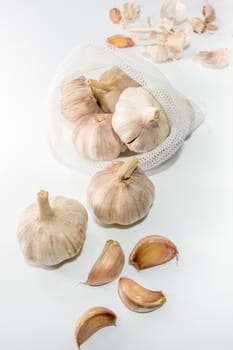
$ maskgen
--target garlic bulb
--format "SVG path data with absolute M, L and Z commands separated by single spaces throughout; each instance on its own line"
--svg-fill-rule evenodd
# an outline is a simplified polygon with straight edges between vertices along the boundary
M 68 82 L 63 83 L 60 90 L 61 96 L 61 111 L 65 118 L 69 120 L 70 122 L 74 122 L 84 115 L 90 113 L 98 113 L 100 109 L 94 96 L 91 88 L 87 84 L 87 79 L 83 76 Z
M 77 323 L 75 330 L 75 334 L 76 342 L 79 348 L 82 344 L 96 332 L 102 328 L 107 326 L 116 325 L 116 321 L 117 317 L 115 313 L 111 310 L 105 307 L 99 306 L 89 309 L 83 313 L 81 317 Z
M 100 106 L 102 111 L 108 113 L 112 113 L 115 111 L 115 107 L 123 90 L 129 87 L 136 87 L 140 85 L 126 74 L 126 73 L 116 66 L 115 66 L 110 69 L 104 72 L 100 77 L 99 81 L 91 79 L 87 79 L 87 84 L 91 87 L 92 91 Z
M 122 141 L 120 140 L 118 136 L 114 131 L 112 127 L 112 114 L 90 114 L 86 115 L 78 120 L 75 127 L 73 134 L 73 141 L 75 146 L 77 150 L 80 155 L 87 159 L 96 160 L 111 160 L 117 158 L 121 152 L 124 148 Z
M 169 123 L 166 115 L 160 105 L 148 91 L 141 87 L 129 88 L 124 90 L 120 96 L 112 120 L 112 124 L 115 131 L 123 142 L 126 144 L 129 149 L 135 152 L 146 152 L 156 147 L 166 139 L 170 131 Z
M 175 23 L 180 23 L 186 20 L 188 15 L 187 8 L 180 0 L 164 0 L 163 6 L 162 6 L 160 14 L 162 19 L 165 18 L 170 18 L 174 19 Z
M 40 191 L 37 196 L 37 201 L 25 209 L 20 219 L 18 230 L 18 239 L 22 252 L 26 259 L 36 264 L 43 265 L 56 265 L 77 255 L 81 250 L 85 239 L 85 235 L 88 216 L 85 208 L 78 201 L 59 196 L 48 199 L 48 192 L 44 191 Z
M 205 67 L 208 68 L 217 69 L 221 69 L 225 68 L 230 65 L 231 58 L 230 57 L 230 53 L 228 49 L 221 48 L 213 51 L 202 51 L 197 54 L 194 59 L 200 63 Z
M 98 172 L 92 178 L 88 188 L 87 197 L 88 204 L 93 213 L 94 217 L 102 224 L 114 224 L 129 225 L 134 223 L 145 217 L 148 213 L 153 202 L 154 196 L 154 188 L 153 184 L 140 167 L 138 167 L 138 160 L 136 157 L 132 157 L 126 162 L 118 161 Z

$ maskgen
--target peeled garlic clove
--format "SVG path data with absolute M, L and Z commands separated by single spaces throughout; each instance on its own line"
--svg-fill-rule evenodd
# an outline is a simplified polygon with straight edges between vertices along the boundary
M 117 241 L 112 240 L 108 240 L 105 245 L 104 249 L 89 273 L 87 281 L 85 283 L 92 286 L 97 286 L 105 284 L 110 282 L 117 278 L 121 272 L 123 268 L 125 259 L 123 251 L 120 245 Z
M 161 10 L 160 14 L 162 19 L 165 18 L 171 19 L 170 18 L 174 19 L 175 23 L 179 23 L 184 22 L 187 18 L 188 15 L 187 8 L 180 0 L 164 0 Z
M 149 312 L 154 310 L 165 303 L 166 299 L 164 295 L 161 291 L 153 291 L 145 288 L 140 285 L 131 279 L 127 278 L 119 278 L 118 290 L 119 294 L 122 301 L 126 307 L 133 311 L 141 313 Z
M 109 309 L 105 307 L 94 307 L 84 312 L 77 324 L 75 330 L 75 334 L 76 342 L 79 348 L 89 337 L 90 337 L 96 332 L 100 329 L 107 326 L 116 325 L 116 318 L 117 318 L 114 312 Z
M 156 147 L 166 139 L 170 132 L 170 126 L 167 117 L 159 103 L 155 99 L 147 90 L 141 87 L 137 87 L 135 88 L 129 88 L 124 90 L 121 94 L 115 109 L 112 120 L 113 128 L 120 138 L 127 146 L 130 150 L 139 153 L 148 151 Z
M 189 23 L 190 23 L 192 27 L 194 32 L 199 34 L 204 33 L 206 29 L 206 25 L 205 21 L 201 20 L 203 19 L 195 18 L 191 18 L 190 20 L 189 18 Z
M 82 76 L 78 78 L 71 81 L 65 82 L 62 85 L 60 90 L 61 100 L 61 111 L 65 118 L 72 122 L 74 122 L 84 115 L 90 113 L 99 113 L 99 107 L 91 89 L 86 82 L 86 77 Z
M 87 197 L 88 204 L 95 218 L 102 224 L 112 224 L 129 225 L 134 223 L 145 217 L 148 213 L 153 202 L 154 196 L 154 188 L 153 184 L 138 165 L 139 163 L 136 157 L 132 157 L 126 162 L 119 161 L 114 163 L 102 170 L 96 173 L 92 178 L 88 188 Z
M 121 17 L 121 12 L 120 10 L 116 8 L 112 8 L 109 12 L 109 17 L 111 21 L 115 24 L 116 24 L 120 23 L 121 19 L 122 15 Z
M 207 23 L 210 23 L 214 21 L 216 18 L 216 14 L 215 10 L 213 6 L 209 4 L 208 0 L 205 0 L 205 5 L 203 6 L 202 13 L 205 19 L 206 24 Z
M 118 48 L 125 48 L 135 46 L 135 44 L 132 38 L 127 36 L 118 34 L 119 35 L 114 35 L 110 37 L 107 38 L 106 42 L 109 44 L 114 46 Z
M 230 53 L 228 49 L 226 49 L 222 48 L 217 50 L 211 51 L 203 51 L 199 52 L 195 57 L 195 60 L 202 64 L 205 67 L 215 69 L 222 69 L 230 65 L 231 58 L 230 57 Z
M 176 247 L 173 242 L 164 237 L 156 235 L 152 235 L 144 238 L 139 241 L 135 246 L 130 255 L 129 259 L 129 263 L 133 265 L 137 270 L 141 270 L 147 268 L 163 264 L 169 261 L 175 257 L 178 257 L 178 251 Z
M 73 132 L 73 140 L 75 147 L 80 155 L 86 159 L 95 160 L 111 160 L 117 158 L 121 152 L 123 148 L 123 144 L 119 137 L 114 131 L 112 127 L 112 114 L 101 113 L 103 114 L 90 114 L 86 115 L 78 120 L 76 124 L 75 128 Z
M 21 250 L 26 259 L 36 264 L 43 265 L 56 265 L 75 256 L 81 251 L 85 238 L 85 234 L 88 216 L 85 208 L 76 200 L 65 198 L 60 196 L 48 198 L 48 192 L 41 190 L 37 196 L 37 202 L 32 204 L 24 210 L 21 216 L 18 228 L 18 239 Z

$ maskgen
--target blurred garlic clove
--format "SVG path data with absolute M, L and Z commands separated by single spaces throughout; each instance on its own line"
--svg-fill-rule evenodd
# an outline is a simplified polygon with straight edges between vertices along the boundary
M 177 59 L 181 58 L 183 54 L 183 50 L 185 46 L 185 36 L 184 32 L 180 30 L 169 36 L 166 41 L 166 47 L 168 48 L 169 56 L 169 57 L 173 59 Z
M 120 23 L 122 15 L 121 17 L 121 11 L 117 8 L 112 8 L 109 12 L 109 17 L 111 21 L 115 24 L 116 24 Z
M 98 113 L 100 109 L 94 96 L 91 88 L 87 85 L 85 76 L 81 76 L 71 81 L 65 82 L 61 85 L 60 93 L 61 103 L 61 111 L 65 118 L 71 122 L 74 122 L 84 115 L 90 113 Z
M 208 23 L 206 26 L 206 30 L 208 31 L 212 31 L 210 32 L 218 30 L 218 26 L 215 25 L 211 23 Z
M 114 131 L 112 127 L 112 114 L 103 113 L 101 114 L 90 114 L 86 115 L 82 118 L 77 121 L 73 133 L 73 142 L 79 154 L 83 157 L 87 159 L 96 160 L 111 160 L 117 158 L 121 152 L 123 148 L 123 144 L 116 133 Z
M 135 44 L 132 38 L 131 37 L 119 34 L 106 38 L 106 42 L 109 44 L 118 48 L 125 48 L 135 46 Z
M 187 19 L 188 15 L 187 7 L 179 0 L 164 0 L 163 6 L 162 6 L 160 14 L 161 18 L 164 19 L 162 18 L 174 19 L 174 20 L 176 24 L 179 23 L 183 22 Z
M 191 18 L 189 19 L 189 23 L 190 23 L 192 27 L 194 32 L 199 34 L 204 33 L 206 29 L 206 25 L 205 21 L 201 20 L 203 19 L 198 18 L 194 17 L 196 18 Z
M 215 69 L 222 69 L 230 65 L 230 63 L 231 59 L 229 50 L 224 48 L 220 48 L 220 49 L 212 51 L 202 51 L 197 54 L 194 59 L 200 63 L 205 67 Z
M 118 161 L 110 165 L 104 169 L 96 173 L 92 178 L 87 190 L 87 201 L 91 211 L 98 222 L 102 224 L 111 224 L 130 225 L 142 219 L 147 215 L 154 200 L 154 186 L 150 179 L 145 174 L 142 169 L 138 166 L 139 162 L 136 157 L 132 157 L 126 162 Z
M 192 25 L 188 22 L 186 22 L 180 25 L 179 26 L 177 31 L 179 32 L 183 32 L 184 36 L 184 48 L 188 47 L 191 41 L 191 39 L 193 35 L 193 29 Z
M 156 147 L 166 139 L 170 132 L 170 126 L 166 115 L 159 103 L 155 99 L 147 90 L 142 87 L 138 87 L 134 88 L 129 88 L 124 90 L 121 94 L 114 113 L 113 115 L 112 122 L 113 128 L 120 138 L 127 146 L 130 150 L 139 153 L 148 151 Z
M 165 62 L 169 60 L 170 58 L 169 50 L 168 49 L 165 42 L 164 41 L 160 41 L 158 44 L 152 45 L 146 47 L 146 52 L 149 57 L 152 61 L 159 62 Z
M 83 313 L 80 319 L 77 323 L 75 330 L 75 334 L 76 342 L 79 348 L 82 344 L 96 332 L 102 328 L 108 326 L 116 325 L 116 318 L 117 318 L 114 312 L 109 309 L 105 307 L 94 307 L 90 309 Z
M 86 209 L 76 200 L 66 198 L 60 196 L 48 198 L 48 192 L 41 190 L 37 195 L 37 201 L 26 208 L 21 216 L 18 228 L 18 240 L 23 254 L 27 260 L 38 265 L 53 266 L 58 264 L 77 255 L 81 251 L 85 238 L 86 227 L 88 218 Z
M 216 18 L 216 13 L 214 7 L 211 5 L 210 5 L 208 0 L 205 0 L 205 5 L 203 6 L 202 13 L 204 17 L 206 23 L 210 23 L 214 21 Z
M 153 291 L 145 288 L 140 285 L 131 279 L 127 278 L 119 278 L 118 288 L 119 296 L 126 307 L 132 311 L 141 313 L 150 312 L 156 309 L 165 303 L 166 299 L 164 295 L 161 291 Z
M 97 286 L 109 283 L 118 277 L 121 272 L 123 268 L 125 259 L 124 257 L 124 253 L 120 245 L 117 241 L 112 240 L 108 240 L 105 245 L 104 249 L 89 273 L 87 281 L 84 283 L 93 286 Z
M 147 236 L 142 239 L 136 244 L 131 253 L 129 259 L 129 263 L 133 265 L 137 270 L 141 270 L 147 268 L 163 264 L 169 261 L 175 257 L 178 258 L 178 251 L 176 247 L 173 242 L 164 237 L 156 235 L 150 235 L 152 236 Z

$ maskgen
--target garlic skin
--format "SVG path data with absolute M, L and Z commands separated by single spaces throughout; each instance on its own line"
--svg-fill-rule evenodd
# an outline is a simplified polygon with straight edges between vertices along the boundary
M 99 113 L 100 109 L 94 96 L 91 88 L 86 83 L 87 79 L 83 76 L 68 82 L 64 82 L 61 87 L 60 90 L 61 107 L 61 111 L 64 117 L 71 122 L 74 122 L 84 115 L 90 113 Z
M 78 120 L 76 124 L 75 128 L 73 132 L 73 142 L 79 154 L 84 158 L 97 161 L 102 160 L 111 160 L 117 158 L 121 152 L 124 148 L 123 144 L 119 137 L 114 131 L 112 127 L 112 114 L 102 113 L 104 114 L 90 114 L 86 115 Z
M 117 66 L 115 66 L 110 69 L 106 71 L 100 76 L 99 83 L 99 87 L 108 91 L 115 89 L 121 90 L 122 91 L 127 88 L 130 87 L 136 87 L 140 85 Z
M 227 49 L 222 48 L 217 50 L 211 51 L 202 51 L 197 54 L 194 59 L 195 60 L 203 65 L 204 67 L 214 69 L 223 69 L 230 65 L 231 60 L 230 53 L 228 49 Z
M 162 6 L 160 14 L 161 18 L 164 19 L 162 18 L 174 19 L 175 23 L 177 24 L 183 22 L 187 19 L 188 15 L 187 8 L 180 0 L 164 0 L 163 6 Z
M 135 267 L 138 271 L 143 269 L 160 265 L 165 263 L 169 261 L 175 257 L 178 258 L 178 251 L 174 243 L 162 236 L 156 235 L 150 235 L 152 236 L 147 236 L 142 239 L 136 244 L 131 253 L 129 259 L 129 263 Z
M 79 201 L 59 196 L 48 199 L 48 192 L 42 190 L 37 195 L 37 201 L 26 208 L 22 214 L 19 222 L 17 235 L 21 250 L 25 258 L 34 264 L 48 266 L 54 266 L 77 255 L 81 251 L 85 238 L 86 227 L 88 218 L 87 211 Z
M 118 285 L 118 292 L 121 299 L 125 306 L 132 311 L 141 313 L 150 312 L 156 310 L 160 306 L 164 304 L 167 299 L 161 291 L 153 291 L 145 288 L 137 283 L 133 280 L 128 278 L 120 278 Z
M 81 345 L 96 332 L 102 328 L 107 326 L 116 325 L 116 321 L 117 317 L 114 312 L 109 309 L 105 307 L 99 306 L 100 307 L 95 307 L 91 308 L 82 314 L 82 315 L 76 325 L 75 330 L 75 337 L 77 345 L 80 349 L 80 345 Z
M 148 91 L 141 87 L 129 88 L 124 90 L 120 96 L 120 97 L 113 115 L 112 122 L 113 128 L 120 138 L 127 146 L 130 150 L 139 153 L 146 152 L 151 150 L 159 145 L 166 139 L 170 132 L 170 126 L 166 115 L 160 105 Z
M 155 193 L 153 184 L 140 167 L 138 167 L 138 160 L 136 157 L 132 157 L 126 162 L 118 161 L 98 172 L 93 176 L 89 185 L 87 193 L 87 202 L 96 220 L 102 224 L 111 224 L 130 225 L 144 218 L 148 213 L 153 202 Z
M 104 249 L 89 273 L 87 281 L 84 283 L 93 286 L 97 286 L 106 284 L 111 282 L 119 276 L 123 268 L 125 259 L 124 257 L 124 253 L 120 245 L 117 241 L 112 240 L 108 240 L 105 245 Z

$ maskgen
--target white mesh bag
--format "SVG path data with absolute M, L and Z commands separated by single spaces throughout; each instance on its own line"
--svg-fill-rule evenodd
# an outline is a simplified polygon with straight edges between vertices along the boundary
M 56 158 L 63 163 L 80 171 L 92 174 L 116 160 L 110 161 L 92 161 L 84 159 L 77 153 L 73 144 L 72 136 L 74 124 L 67 121 L 61 114 L 60 101 L 60 86 L 64 79 L 71 80 L 82 75 L 96 79 L 105 71 L 116 65 L 135 80 L 153 95 L 163 108 L 168 117 L 171 128 L 170 134 L 163 143 L 151 151 L 137 155 L 140 162 L 141 167 L 146 171 L 155 169 L 174 155 L 182 145 L 184 141 L 192 132 L 196 128 L 200 125 L 204 118 L 202 113 L 196 105 L 183 96 L 169 84 L 168 80 L 163 75 L 153 64 L 147 61 L 134 49 L 126 49 L 120 50 L 113 47 L 106 47 L 90 45 L 75 49 L 62 65 L 53 82 L 51 87 L 49 101 L 50 125 L 50 144 Z M 116 159 L 126 160 L 130 155 L 124 155 Z

